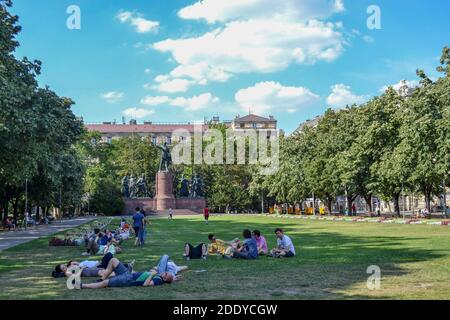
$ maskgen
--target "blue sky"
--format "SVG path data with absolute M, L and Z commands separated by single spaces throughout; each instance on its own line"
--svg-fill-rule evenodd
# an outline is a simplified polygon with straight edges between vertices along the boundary
M 265 116 L 272 114 L 279 120 L 279 127 L 291 132 L 304 120 L 321 114 L 330 106 L 339 108 L 348 103 L 360 103 L 379 93 L 385 85 L 395 85 L 404 78 L 414 84 L 416 67 L 424 68 L 431 76 L 438 76 L 435 71 L 442 48 L 450 43 L 450 20 L 448 16 L 450 4 L 449 0 L 283 0 L 231 0 L 175 1 L 113 0 L 15 0 L 12 11 L 20 16 L 20 24 L 24 29 L 18 38 L 21 44 L 15 55 L 41 60 L 43 64 L 42 74 L 39 79 L 41 86 L 48 85 L 60 95 L 71 97 L 77 103 L 72 110 L 88 122 L 97 122 L 136 118 L 140 121 L 169 122 L 197 121 L 217 115 L 223 120 L 230 120 L 236 115 L 246 115 L 249 111 Z M 70 5 L 77 5 L 81 11 L 81 30 L 69 30 L 65 23 L 70 15 L 65 12 Z M 381 29 L 369 30 L 367 8 L 375 4 L 381 9 Z

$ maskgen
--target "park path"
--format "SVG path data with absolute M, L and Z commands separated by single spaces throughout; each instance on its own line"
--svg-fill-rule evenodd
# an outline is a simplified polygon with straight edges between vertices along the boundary
M 13 247 L 20 244 L 24 243 L 46 236 L 58 233 L 78 226 L 86 223 L 95 219 L 91 217 L 84 217 L 80 218 L 66 220 L 56 221 L 49 225 L 41 225 L 33 227 L 30 227 L 26 230 L 20 231 L 0 232 L 0 251 Z

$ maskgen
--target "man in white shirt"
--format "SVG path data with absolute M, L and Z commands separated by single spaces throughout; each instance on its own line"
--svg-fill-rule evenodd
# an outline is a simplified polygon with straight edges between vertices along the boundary
M 270 255 L 274 257 L 294 257 L 295 255 L 295 248 L 290 238 L 286 235 L 284 235 L 283 230 L 279 228 L 278 227 L 275 231 L 275 232 L 277 239 L 277 248 L 272 249 Z

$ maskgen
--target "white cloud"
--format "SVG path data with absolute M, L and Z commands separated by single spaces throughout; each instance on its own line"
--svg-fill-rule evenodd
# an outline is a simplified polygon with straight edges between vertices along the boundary
M 196 111 L 204 109 L 213 106 L 219 102 L 219 98 L 214 96 L 210 93 L 206 93 L 195 96 L 190 98 L 178 97 L 172 100 L 170 103 L 171 106 L 181 107 L 187 111 Z
M 149 68 L 147 68 L 143 71 L 147 74 L 149 74 L 153 71 Z
M 138 33 L 143 33 L 156 32 L 159 27 L 159 22 L 145 19 L 142 14 L 126 11 L 122 11 L 117 14 L 116 18 L 122 23 L 128 23 L 133 26 Z
M 210 93 L 205 93 L 189 98 L 182 97 L 170 98 L 167 96 L 147 96 L 141 99 L 141 103 L 146 105 L 155 106 L 159 105 L 166 104 L 171 106 L 180 107 L 187 111 L 196 111 L 208 108 L 214 106 L 219 102 L 219 98 L 214 96 Z
M 249 109 L 252 113 L 263 114 L 270 112 L 278 111 L 292 113 L 297 111 L 302 108 L 313 106 L 321 100 L 319 96 L 313 93 L 308 89 L 303 87 L 293 87 L 283 86 L 277 82 L 260 82 L 249 88 L 239 90 L 235 95 L 235 99 L 246 113 Z
M 129 117 L 136 119 L 139 119 L 144 118 L 151 115 L 155 113 L 155 111 L 153 110 L 149 110 L 141 108 L 129 108 L 123 111 L 123 115 Z
M 171 59 L 179 65 L 168 74 L 172 79 L 181 78 L 190 79 L 203 86 L 209 82 L 225 82 L 235 75 L 243 73 L 268 73 L 282 71 L 294 64 L 313 64 L 318 61 L 330 62 L 338 58 L 344 50 L 345 40 L 342 32 L 343 26 L 342 22 L 330 22 L 322 21 L 335 13 L 345 11 L 343 0 L 285 0 L 281 1 L 265 0 L 203 0 L 183 8 L 177 14 L 184 19 L 205 20 L 209 23 L 221 23 L 213 30 L 195 37 L 186 37 L 178 39 L 168 39 L 154 43 L 153 47 L 156 51 L 171 53 Z
M 345 11 L 344 5 L 342 0 L 285 0 L 281 1 L 265 0 L 248 0 L 244 1 L 240 0 L 203 0 L 181 9 L 178 13 L 179 17 L 184 19 L 205 20 L 209 23 L 222 22 L 239 19 L 270 19 L 275 18 L 286 21 L 304 21 L 316 18 L 325 18 L 334 13 Z
M 367 96 L 359 96 L 351 92 L 351 87 L 343 84 L 337 84 L 331 87 L 333 92 L 328 96 L 327 100 L 327 104 L 335 108 L 340 108 L 348 106 L 346 105 L 361 104 L 365 102 L 370 98 Z
M 216 29 L 197 38 L 169 39 L 155 43 L 153 47 L 158 51 L 170 53 L 179 66 L 172 71 L 172 75 L 183 74 L 199 81 L 227 81 L 233 74 L 254 72 L 261 73 L 269 73 L 283 70 L 293 63 L 302 64 L 312 64 L 318 61 L 332 61 L 339 57 L 343 51 L 344 41 L 342 33 L 338 31 L 335 24 L 312 20 L 305 23 L 290 22 L 273 20 L 250 20 L 228 22 L 225 27 Z
M 147 89 L 153 89 L 162 92 L 171 93 L 182 92 L 186 92 L 192 84 L 196 83 L 190 80 L 184 79 L 173 79 L 168 76 L 164 75 L 159 75 L 154 79 L 157 84 L 155 85 L 147 84 L 143 86 Z
M 104 93 L 100 95 L 100 97 L 109 103 L 115 103 L 120 101 L 124 98 L 125 94 L 121 92 L 112 91 L 110 92 Z
M 171 100 L 170 99 L 168 96 L 147 96 L 142 99 L 141 100 L 141 104 L 152 106 L 155 106 L 167 103 Z

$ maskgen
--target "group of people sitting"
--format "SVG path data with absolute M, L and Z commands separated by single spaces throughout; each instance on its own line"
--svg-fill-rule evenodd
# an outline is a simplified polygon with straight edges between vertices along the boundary
M 142 227 L 142 219 L 133 219 L 133 226 L 123 219 L 115 233 L 106 228 L 102 233 L 99 228 L 95 228 L 92 233 L 85 236 L 86 251 L 84 255 L 104 255 L 100 261 L 94 261 L 88 260 L 80 262 L 72 260 L 64 264 L 57 264 L 51 275 L 56 278 L 63 277 L 72 277 L 75 271 L 80 278 L 77 282 L 74 278 L 72 284 L 75 289 L 93 289 L 123 287 L 158 286 L 167 283 L 171 283 L 180 279 L 179 273 L 188 269 L 188 266 L 179 266 L 166 255 L 161 256 L 158 265 L 146 271 L 134 271 L 134 261 L 125 264 L 114 256 L 121 252 L 120 243 L 124 240 L 123 235 L 127 239 L 134 228 Z M 202 243 L 195 247 L 189 243 L 185 244 L 183 257 L 187 260 L 194 259 L 207 259 L 207 255 L 217 255 L 229 259 L 237 258 L 244 259 L 256 259 L 260 256 L 281 257 L 295 257 L 295 248 L 289 236 L 285 235 L 282 229 L 278 228 L 274 230 L 277 240 L 277 246 L 269 251 L 267 241 L 259 230 L 251 231 L 247 229 L 242 232 L 244 240 L 236 239 L 229 241 L 225 241 L 216 238 L 214 234 L 208 234 L 208 244 Z M 81 278 L 98 278 L 96 282 L 84 283 Z M 142 230 L 137 229 L 134 234 L 139 240 Z
M 11 229 L 14 231 L 18 230 L 19 224 L 17 220 L 18 219 L 7 217 L 2 223 L 4 229 L 8 229 L 8 231 L 11 231 Z
M 282 229 L 278 228 L 274 231 L 277 238 L 277 247 L 272 249 L 269 253 L 267 242 L 265 238 L 258 229 L 252 232 L 247 229 L 243 231 L 244 240 L 242 241 L 237 238 L 231 241 L 224 241 L 216 238 L 214 234 L 209 234 L 208 236 L 209 244 L 202 243 L 194 247 L 191 243 L 185 243 L 184 256 L 186 260 L 195 259 L 206 259 L 208 255 L 220 255 L 225 258 L 257 259 L 258 256 L 283 257 L 289 258 L 295 256 L 295 248 L 289 236 L 285 235 Z
M 91 261 L 87 260 L 80 263 L 72 260 L 65 264 L 58 264 L 52 274 L 54 278 L 63 277 L 72 277 L 74 270 L 79 269 L 79 276 L 82 278 L 94 277 L 99 279 L 95 282 L 86 284 L 81 281 L 77 281 L 73 278 L 73 284 L 75 289 L 95 289 L 121 287 L 146 286 L 157 286 L 179 280 L 181 277 L 179 273 L 188 269 L 188 266 L 178 266 L 170 259 L 168 255 L 163 255 L 159 261 L 158 265 L 147 271 L 138 272 L 133 269 L 134 265 L 134 261 L 126 264 L 115 258 L 113 254 L 109 252 L 103 256 L 102 261 Z
M 119 246 L 122 242 L 130 237 L 130 229 L 126 232 L 121 229 L 119 229 L 113 232 L 109 229 L 105 229 L 102 233 L 97 227 L 91 234 L 85 236 L 84 240 L 85 242 L 86 252 L 83 253 L 83 255 L 98 255 L 110 253 L 113 254 L 121 253 L 123 249 Z

